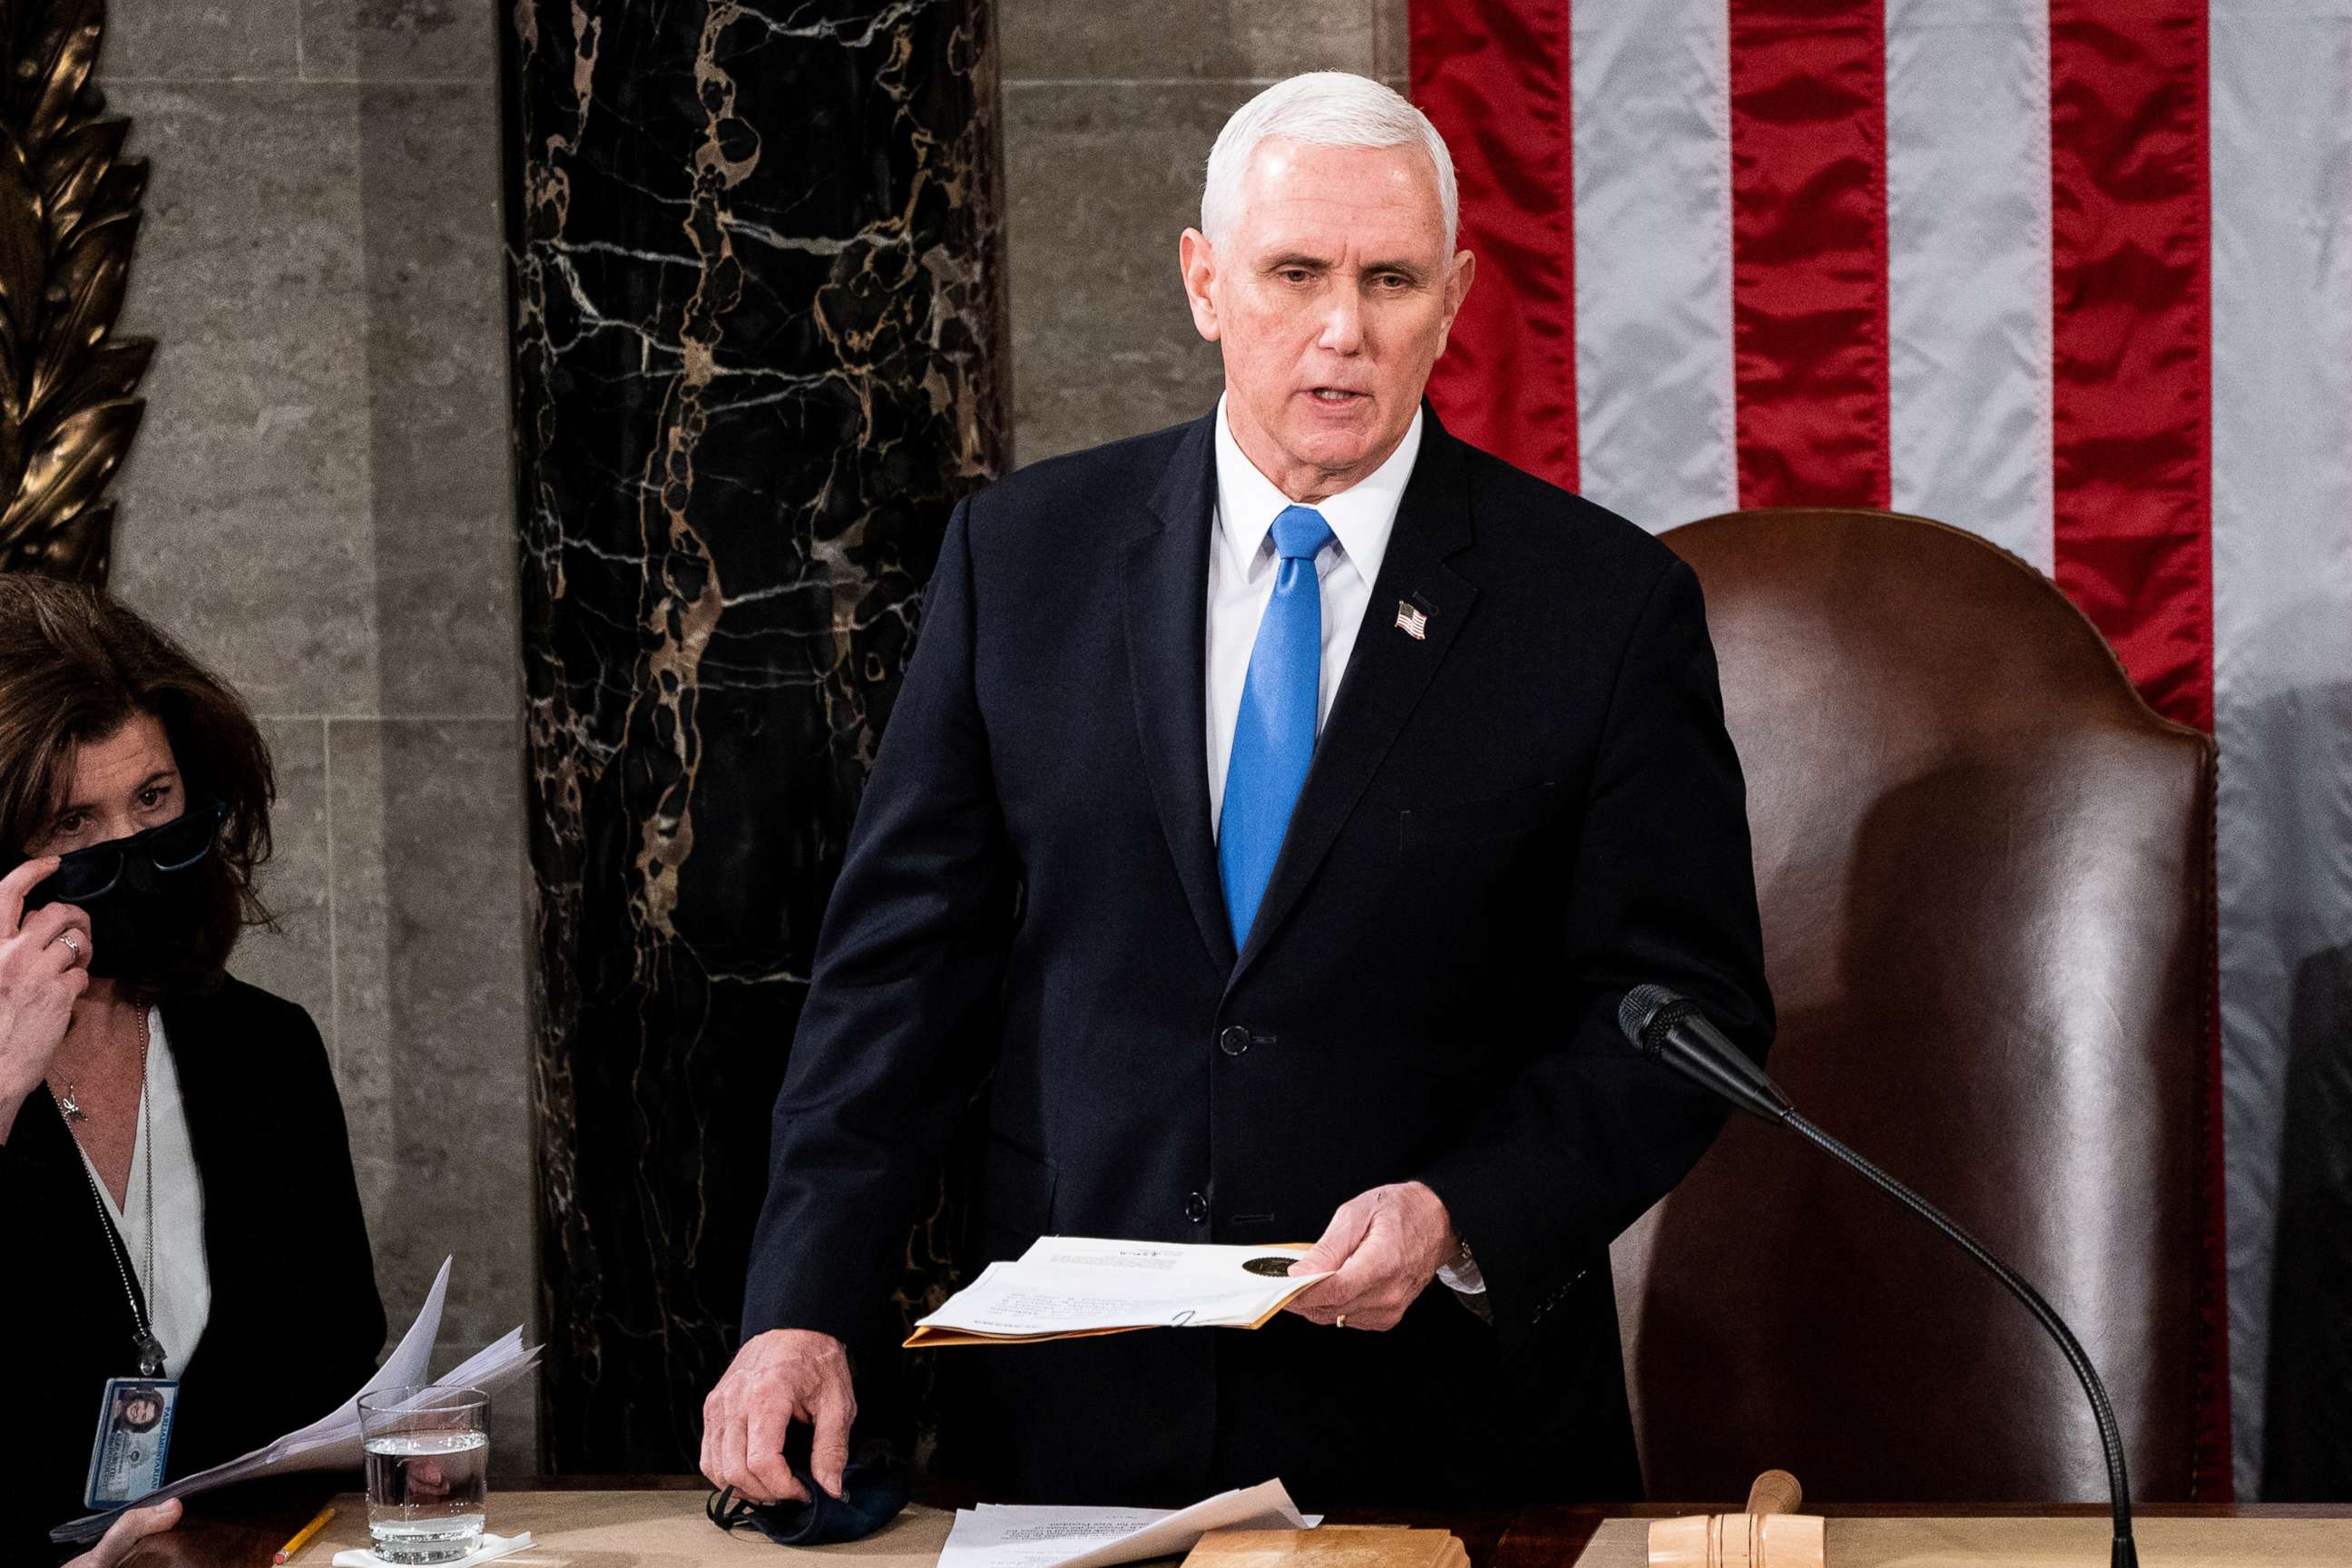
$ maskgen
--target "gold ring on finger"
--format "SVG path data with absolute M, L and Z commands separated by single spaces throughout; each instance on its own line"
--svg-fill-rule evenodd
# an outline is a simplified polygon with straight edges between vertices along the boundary
M 1347 1325 L 1347 1312 L 1341 1311 L 1335 1316 L 1335 1327 L 1344 1329 Z

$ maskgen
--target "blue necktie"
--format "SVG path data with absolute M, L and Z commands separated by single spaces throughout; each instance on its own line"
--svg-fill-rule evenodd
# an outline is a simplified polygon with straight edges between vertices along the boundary
M 1233 739 L 1220 819 L 1219 857 L 1223 889 L 1236 948 L 1244 946 L 1309 767 L 1316 741 L 1322 633 L 1319 582 L 1314 559 L 1334 537 L 1323 516 L 1309 507 L 1290 506 L 1275 520 L 1271 531 L 1279 563 L 1275 584 L 1254 646 Z

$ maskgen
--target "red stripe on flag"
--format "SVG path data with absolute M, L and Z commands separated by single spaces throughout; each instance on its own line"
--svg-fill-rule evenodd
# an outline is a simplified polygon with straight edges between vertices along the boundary
M 1729 64 L 1738 467 L 1740 505 L 1887 505 L 1890 491 L 1884 6 L 1874 0 L 1731 0 Z
M 2166 716 L 2210 732 L 2213 725 L 2212 653 L 2210 216 L 2206 0 L 2053 0 L 2051 12 L 2053 336 L 2054 577 L 2109 640 L 2143 696 Z M 2203 1274 L 2198 1291 L 2208 1352 L 2200 1375 L 2195 1493 L 2200 1500 L 2231 1496 L 2218 984 L 2209 968 L 2209 1018 L 2202 1099 Z
M 2054 330 L 2055 579 L 2107 637 L 2148 702 L 2168 717 L 2208 731 L 2212 728 L 2209 240 L 2206 0 L 2053 0 L 2051 16 Z
M 1432 376 L 1429 395 L 1453 433 L 1555 483 L 1573 489 L 1580 479 L 1574 331 L 1572 96 L 1568 0 L 1529 5 L 1522 0 L 1412 0 L 1410 45 L 1412 96 L 1446 140 L 1454 161 L 1463 216 L 1458 245 L 1475 252 L 1478 275 Z

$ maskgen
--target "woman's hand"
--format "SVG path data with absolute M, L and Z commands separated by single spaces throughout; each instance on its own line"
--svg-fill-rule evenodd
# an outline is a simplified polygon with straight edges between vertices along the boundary
M 87 990 L 92 941 L 88 915 L 72 905 L 52 904 L 25 914 L 26 895 L 58 868 L 57 857 L 45 857 L 23 864 L 0 879 L 0 1142 L 5 1142 L 23 1101 L 44 1079 L 71 1022 L 73 1005 Z
M 174 1527 L 182 1517 L 182 1504 L 176 1500 L 168 1500 L 159 1504 L 128 1509 L 116 1518 L 98 1542 L 89 1552 L 68 1561 L 64 1568 L 112 1568 L 125 1560 L 143 1540 Z

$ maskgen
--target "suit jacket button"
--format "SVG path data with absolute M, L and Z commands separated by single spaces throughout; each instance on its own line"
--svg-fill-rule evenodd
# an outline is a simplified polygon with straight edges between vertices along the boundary
M 1247 1052 L 1251 1045 L 1251 1034 L 1247 1028 L 1240 1025 L 1232 1025 L 1223 1029 L 1219 1037 L 1219 1045 L 1222 1051 L 1229 1057 L 1238 1057 Z
M 1196 1225 L 1205 1223 L 1209 1216 L 1210 1205 L 1203 1194 L 1196 1191 L 1189 1194 L 1185 1203 L 1185 1215 L 1188 1220 Z

